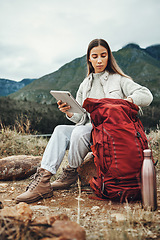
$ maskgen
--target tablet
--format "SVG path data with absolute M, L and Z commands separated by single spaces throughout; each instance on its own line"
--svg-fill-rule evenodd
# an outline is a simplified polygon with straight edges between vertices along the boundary
M 86 112 L 86 110 L 80 106 L 80 105 L 76 100 L 71 94 L 69 91 L 59 91 L 51 90 L 50 92 L 54 98 L 58 101 L 60 100 L 65 103 L 66 103 L 70 106 L 72 107 L 67 111 L 70 112 L 74 113 L 78 113 L 82 114 Z

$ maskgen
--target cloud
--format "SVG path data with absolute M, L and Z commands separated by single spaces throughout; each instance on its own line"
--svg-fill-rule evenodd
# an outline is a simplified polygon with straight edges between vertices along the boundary
M 16 0 L 12 1 L 8 0 L 4 1 L 0 0 L 0 66 L 1 78 L 5 77 L 17 80 L 30 77 L 40 77 L 56 70 L 64 64 L 72 60 L 77 57 L 83 56 L 86 52 L 88 43 L 94 38 L 105 38 L 109 43 L 112 50 L 117 50 L 130 42 L 135 42 L 142 47 L 146 47 L 159 42 L 160 36 L 159 28 L 160 16 L 160 0 L 129 0 L 103 0 L 99 2 L 96 0 L 83 0 L 79 1 L 75 0 L 45 0 L 30 0 L 26 1 L 22 0 Z

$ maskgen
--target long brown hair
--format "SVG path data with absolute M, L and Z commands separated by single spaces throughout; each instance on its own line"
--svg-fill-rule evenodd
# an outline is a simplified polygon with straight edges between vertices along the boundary
M 89 62 L 90 55 L 90 51 L 95 47 L 99 46 L 103 46 L 107 50 L 108 54 L 108 63 L 105 70 L 106 70 L 110 73 L 117 73 L 123 76 L 131 78 L 125 74 L 124 73 L 118 65 L 112 53 L 108 43 L 104 40 L 102 39 L 95 39 L 91 41 L 88 46 L 87 53 L 87 60 L 88 76 L 90 73 L 94 73 L 94 69 L 90 61 Z

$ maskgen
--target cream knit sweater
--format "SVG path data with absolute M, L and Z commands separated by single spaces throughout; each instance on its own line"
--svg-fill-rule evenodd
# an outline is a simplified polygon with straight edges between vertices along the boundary
M 106 71 L 101 73 L 95 74 L 91 73 L 88 77 L 86 77 L 80 85 L 80 86 L 77 92 L 76 99 L 79 103 L 82 106 L 85 99 L 89 97 L 92 98 L 98 98 L 96 99 L 105 98 L 124 99 L 128 97 L 130 97 L 133 99 L 133 103 L 141 107 L 142 106 L 148 106 L 152 102 L 153 98 L 152 94 L 149 89 L 138 84 L 131 79 L 120 75 L 118 74 L 110 74 Z M 73 122 L 79 124 L 85 124 L 90 122 L 90 117 L 88 113 L 83 115 L 75 113 L 71 118 L 66 117 Z

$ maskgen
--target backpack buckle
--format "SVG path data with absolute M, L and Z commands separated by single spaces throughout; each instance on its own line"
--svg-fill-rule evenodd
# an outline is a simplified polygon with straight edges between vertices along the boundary
M 102 186 L 101 190 L 103 194 L 104 193 L 105 187 L 104 181 L 103 180 L 104 180 L 104 176 L 102 176 Z
M 101 188 L 102 193 L 104 193 L 105 187 L 104 181 L 102 184 L 102 190 Z
M 137 137 L 140 138 L 141 138 L 141 134 L 137 131 Z

